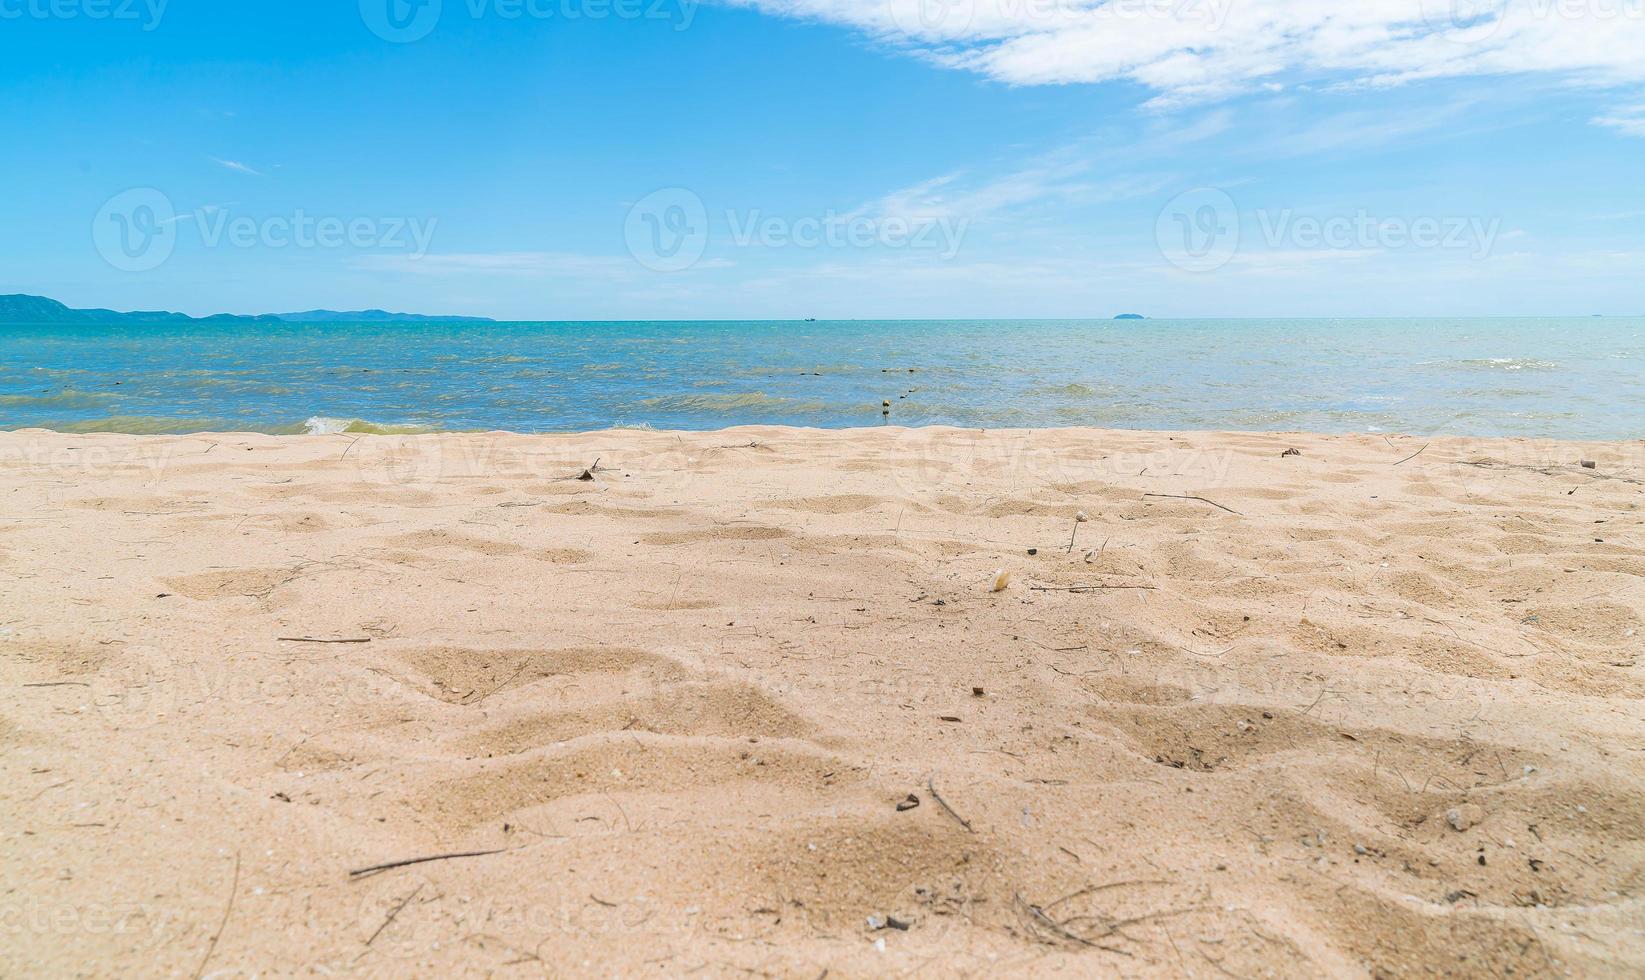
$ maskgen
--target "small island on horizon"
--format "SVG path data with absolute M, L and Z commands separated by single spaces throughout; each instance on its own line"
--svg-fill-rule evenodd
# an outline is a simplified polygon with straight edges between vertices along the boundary
M 1144 315 L 1133 313 L 1123 313 L 1114 317 L 1115 320 L 1142 320 L 1147 319 Z
M 357 311 L 312 310 L 301 312 L 249 315 L 221 314 L 199 317 L 168 311 L 144 311 L 122 312 L 106 309 L 75 309 L 50 298 L 25 294 L 0 295 L 0 324 L 107 324 L 120 325 L 242 322 L 247 324 L 306 323 L 399 323 L 452 322 L 489 323 L 497 321 L 485 317 L 463 316 L 438 316 L 390 312 L 376 309 Z

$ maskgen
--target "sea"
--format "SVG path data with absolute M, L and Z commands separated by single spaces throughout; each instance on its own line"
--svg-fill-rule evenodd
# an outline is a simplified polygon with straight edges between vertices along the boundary
M 814 322 L 571 322 L 258 325 L 197 323 L 140 326 L 0 325 L 0 429 L 38 427 L 71 432 L 177 433 L 211 431 L 280 433 L 469 431 L 568 432 L 620 427 L 702 430 L 752 423 L 834 428 L 886 425 L 1038 428 L 1080 426 L 1140 429 L 1352 432 L 1620 440 L 1645 439 L 1645 317 L 1476 319 L 925 320 Z

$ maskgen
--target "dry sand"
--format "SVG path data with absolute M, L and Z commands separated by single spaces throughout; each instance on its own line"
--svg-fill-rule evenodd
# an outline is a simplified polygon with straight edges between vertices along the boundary
M 748 428 L 714 433 L 361 437 L 0 435 L 0 975 L 760 975 L 1618 976 L 1645 972 L 1644 445 L 1432 441 L 1374 436 Z M 357 876 L 350 869 L 446 852 L 495 851 Z

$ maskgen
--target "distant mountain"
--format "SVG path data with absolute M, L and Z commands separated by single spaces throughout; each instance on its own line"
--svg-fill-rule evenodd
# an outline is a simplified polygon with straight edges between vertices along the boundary
M 16 294 L 12 295 L 0 295 L 0 323 L 32 323 L 45 324 L 65 322 L 86 322 L 85 311 L 75 311 L 56 301 L 43 297 Z
M 21 294 L 0 295 L 0 324 L 126 324 L 131 325 L 177 323 L 240 323 L 249 324 L 348 322 L 353 323 L 496 322 L 484 317 L 449 316 L 433 316 L 372 310 L 347 312 L 323 310 L 250 316 L 219 314 L 199 318 L 168 311 L 145 311 L 121 312 L 105 309 L 72 309 L 57 301 L 44 297 Z
M 497 322 L 489 318 L 465 316 L 440 316 L 391 312 L 374 309 L 362 311 L 343 312 L 324 310 L 316 310 L 294 313 L 270 314 L 273 318 L 290 323 L 345 322 L 373 323 L 382 322 Z

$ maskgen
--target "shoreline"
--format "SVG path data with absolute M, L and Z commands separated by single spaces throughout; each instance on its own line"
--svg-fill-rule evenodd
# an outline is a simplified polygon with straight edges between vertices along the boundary
M 1298 437 L 1328 439 L 1422 439 L 1468 443 L 1539 443 L 1624 446 L 1645 442 L 1645 432 L 1630 438 L 1574 438 L 1558 436 L 1447 432 L 1424 433 L 1414 429 L 1379 431 L 1360 430 L 1342 431 L 1312 429 L 1138 428 L 1081 425 L 1041 426 L 966 426 L 943 423 L 900 425 L 896 423 L 840 426 L 816 426 L 752 422 L 705 428 L 661 428 L 642 423 L 572 430 L 440 429 L 411 424 L 352 422 L 367 430 L 287 432 L 246 429 L 207 429 L 170 432 L 152 432 L 105 429 L 59 429 L 37 426 L 0 428 L 0 437 L 45 435 L 59 437 L 108 436 L 149 439 L 228 438 L 247 437 L 294 438 L 371 436 L 381 438 L 449 437 L 504 437 L 528 439 L 564 439 L 628 433 L 667 436 L 703 436 L 746 430 L 830 434 L 949 432 L 972 433 L 1069 433 L 1074 435 L 1244 437 Z
M 208 950 L 212 971 L 415 973 L 541 969 L 572 976 L 680 972 L 862 975 L 935 966 L 939 972 L 1205 974 L 1609 973 L 1645 971 L 1638 875 L 1644 863 L 1645 443 L 1123 430 L 737 427 L 713 431 L 290 436 L 0 432 L 0 775 L 2 973 L 196 971 Z M 380 863 L 468 855 L 353 876 Z

